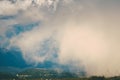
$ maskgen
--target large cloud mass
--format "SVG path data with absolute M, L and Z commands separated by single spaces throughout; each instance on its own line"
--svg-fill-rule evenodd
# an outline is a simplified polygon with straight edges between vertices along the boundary
M 120 25 L 119 20 L 120 22 L 119 9 L 120 1 L 116 0 L 105 0 L 107 1 L 101 0 L 3 0 L 1 1 L 0 2 L 0 15 L 0 43 L 1 45 L 6 47 L 7 48 L 15 47 L 19 48 L 22 52 L 23 57 L 27 63 L 36 65 L 43 62 L 47 60 L 64 65 L 69 65 L 71 70 L 79 70 L 83 68 L 84 68 L 87 76 L 96 75 L 100 75 L 111 76 L 120 75 L 120 64 L 119 60 L 120 54 L 120 34 L 119 29 L 120 31 Z M 17 28 L 18 31 L 16 31 L 16 26 Z

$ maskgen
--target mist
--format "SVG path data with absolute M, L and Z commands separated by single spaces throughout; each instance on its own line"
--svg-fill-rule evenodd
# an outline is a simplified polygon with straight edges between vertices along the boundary
M 120 31 L 120 22 L 119 24 L 120 18 L 120 13 L 119 9 L 120 1 L 116 0 L 105 0 L 107 1 L 101 0 L 56 0 L 54 1 L 50 0 L 44 1 L 46 0 L 36 0 L 37 6 L 33 5 L 32 6 L 31 0 L 27 1 L 19 2 L 19 0 L 15 3 L 14 4 L 7 1 L 0 1 L 0 4 L 9 4 L 8 6 L 4 7 L 0 6 L 0 14 L 3 15 L 11 16 L 12 15 L 17 17 L 11 19 L 5 20 L 1 20 L 0 25 L 0 35 L 5 38 L 2 39 L 0 43 L 1 44 L 5 43 L 9 40 L 9 44 L 6 48 L 10 49 L 12 47 L 16 47 L 20 49 L 22 53 L 22 55 L 25 61 L 29 64 L 38 65 L 36 64 L 43 63 L 47 60 L 62 65 L 68 65 L 68 67 L 71 71 L 75 71 L 80 70 L 84 68 L 85 73 L 86 71 L 86 76 L 91 76 L 95 75 L 100 76 L 119 76 L 120 74 L 120 61 Z M 9 29 L 14 31 L 12 25 L 15 24 L 23 24 L 30 23 L 33 22 L 38 22 L 39 24 L 31 29 L 32 30 L 27 30 L 19 34 L 15 34 L 11 38 L 7 38 L 4 34 Z M 18 6 L 16 8 L 16 5 L 22 4 L 22 7 Z M 1 10 L 4 9 L 4 11 Z M 5 14 L 3 13 L 6 12 Z

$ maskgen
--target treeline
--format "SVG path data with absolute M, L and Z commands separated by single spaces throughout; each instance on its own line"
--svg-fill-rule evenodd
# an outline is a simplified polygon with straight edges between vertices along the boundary
M 86 77 L 82 78 L 52 78 L 54 77 L 50 78 L 51 77 L 47 78 L 43 77 L 45 78 L 39 77 L 40 78 L 36 77 L 37 78 L 33 77 L 18 77 L 15 75 L 7 73 L 8 74 L 4 73 L 0 73 L 0 80 L 120 80 L 120 76 L 111 77 L 107 78 L 103 76 L 94 76 L 87 78 Z
M 16 79 L 18 78 L 14 75 L 10 73 L 8 73 L 0 72 L 0 80 L 7 80 Z

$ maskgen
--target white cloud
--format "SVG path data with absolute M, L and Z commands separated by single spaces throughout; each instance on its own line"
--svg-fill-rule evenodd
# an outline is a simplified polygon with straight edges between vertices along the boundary
M 84 67 L 86 72 L 88 76 L 95 75 L 101 75 L 110 76 L 119 75 L 120 73 L 119 67 L 120 67 L 119 63 L 120 51 L 120 34 L 119 29 L 120 31 L 119 25 L 120 25 L 119 21 L 120 17 L 119 14 L 120 12 L 116 10 L 117 11 L 113 11 L 108 7 L 110 7 L 106 2 L 107 7 L 107 11 L 101 8 L 103 7 L 99 5 L 98 5 L 100 1 L 88 1 L 76 0 L 77 2 L 70 0 L 74 2 L 69 2 L 69 0 L 62 0 L 63 2 L 62 4 L 58 3 L 60 2 L 59 0 L 55 0 L 55 4 L 56 8 L 55 12 L 51 13 L 49 12 L 48 7 L 46 10 L 46 4 L 51 5 L 54 3 L 52 0 L 48 0 L 48 2 L 45 2 L 45 0 L 36 0 L 36 3 L 40 5 L 41 6 L 37 7 L 31 6 L 31 2 L 26 0 L 26 1 L 21 2 L 21 1 L 14 4 L 11 3 L 7 1 L 0 2 L 2 5 L 6 3 L 9 5 L 5 7 L 1 7 L 0 14 L 2 14 L 6 11 L 6 14 L 13 14 L 19 10 L 20 9 L 24 10 L 23 11 L 23 12 L 18 14 L 18 16 L 14 19 L 13 19 L 11 23 L 21 23 L 19 24 L 29 23 L 35 21 L 40 21 L 40 25 L 38 27 L 34 28 L 30 31 L 27 31 L 15 36 L 14 37 L 10 39 L 11 45 L 9 46 L 16 46 L 20 48 L 23 56 L 27 63 L 34 63 L 36 64 L 40 62 L 44 62 L 49 56 L 53 55 L 52 50 L 43 56 L 39 56 L 41 55 L 40 51 L 42 47 L 42 43 L 47 39 L 52 36 L 53 40 L 55 40 L 56 43 L 50 46 L 57 46 L 59 49 L 58 56 L 58 60 L 57 62 L 62 65 L 69 65 L 73 64 L 74 68 L 80 69 L 82 65 L 82 67 Z M 6 21 L 8 25 L 10 20 Z M 4 11 L 2 11 L 2 8 L 4 8 Z M 22 6 L 18 6 L 21 4 L 22 4 Z M 17 7 L 14 6 L 18 5 Z M 42 6 L 41 8 L 39 7 Z M 70 63 L 73 62 L 75 63 Z
M 27 10 L 29 8 L 34 7 L 41 8 L 42 7 L 53 8 L 53 10 L 56 10 L 57 4 L 59 1 L 60 0 L 16 0 L 13 4 L 12 1 L 7 0 L 3 0 L 1 1 L 0 2 L 0 6 L 1 4 L 0 9 L 0 15 L 9 15 L 18 13 L 20 10 Z M 62 0 L 65 1 L 66 3 L 66 0 Z

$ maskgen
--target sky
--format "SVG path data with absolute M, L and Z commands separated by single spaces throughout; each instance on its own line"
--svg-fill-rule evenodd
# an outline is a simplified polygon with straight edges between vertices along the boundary
M 71 71 L 82 71 L 86 73 L 86 76 L 98 75 L 99 76 L 115 76 L 120 75 L 120 48 L 120 11 L 119 9 L 120 5 L 120 0 L 0 0 L 0 53 L 0 57 L 3 56 L 0 60 L 1 67 L 5 67 L 9 66 L 14 67 L 26 67 L 35 66 L 44 68 L 49 67 L 61 69 L 65 67 Z M 15 57 L 19 56 L 19 60 Z

